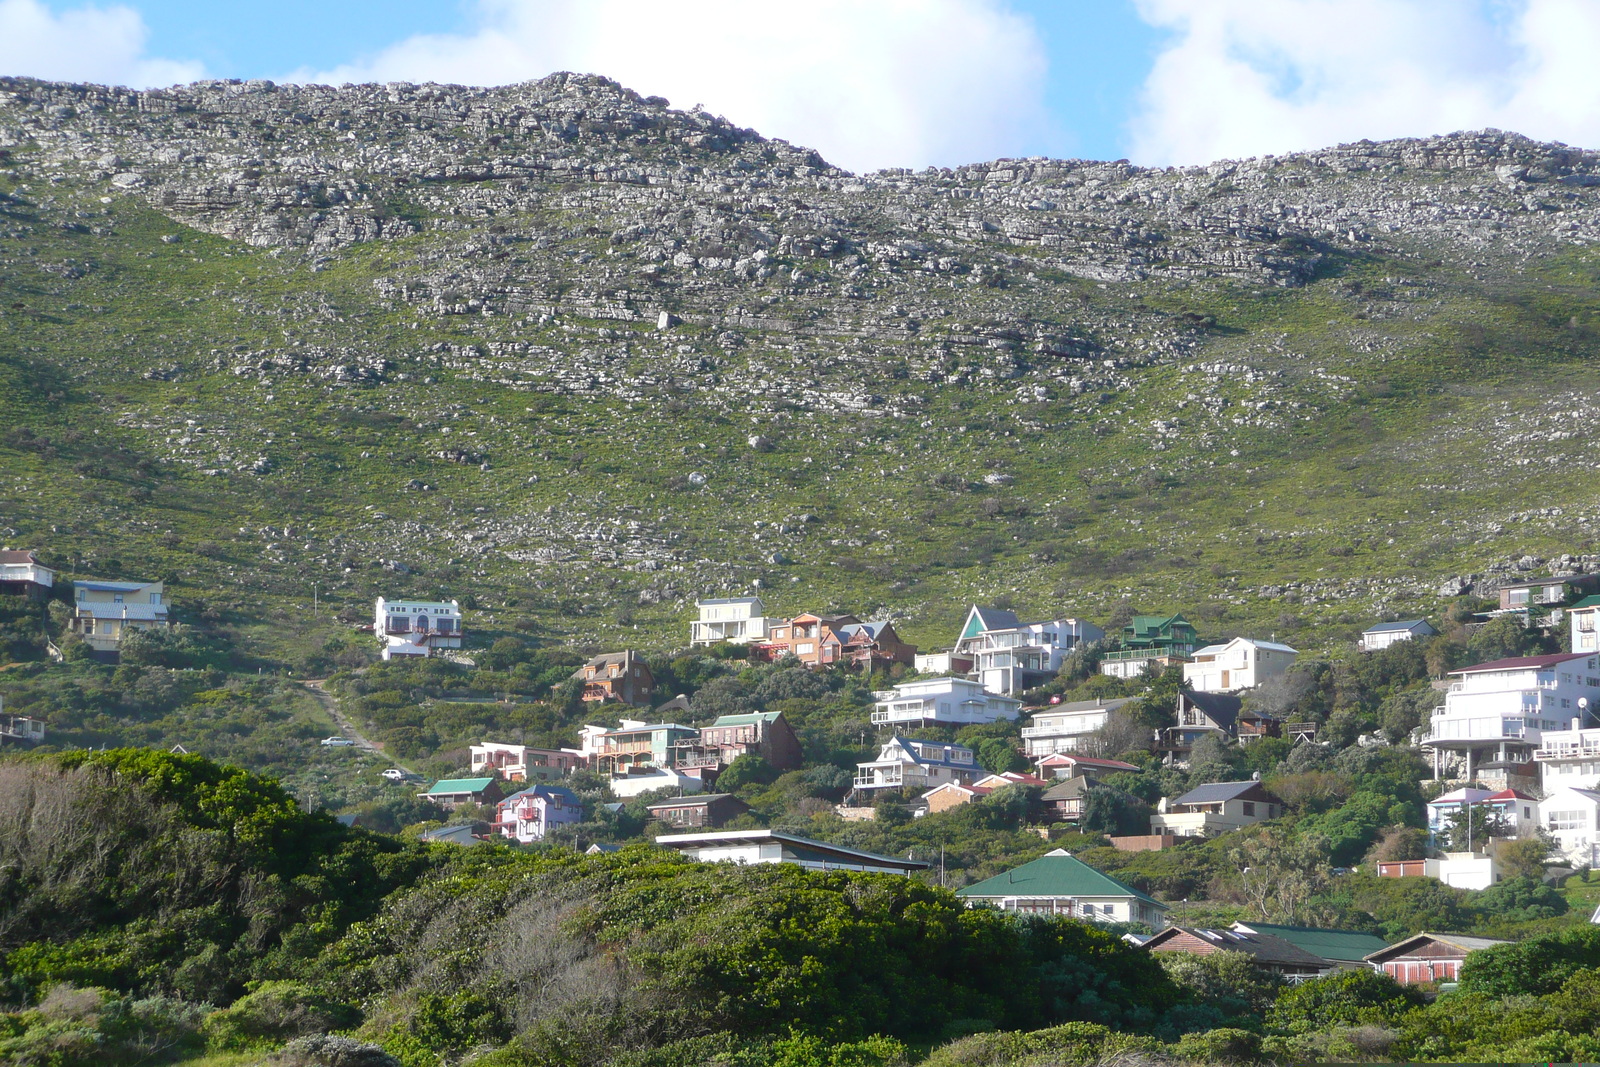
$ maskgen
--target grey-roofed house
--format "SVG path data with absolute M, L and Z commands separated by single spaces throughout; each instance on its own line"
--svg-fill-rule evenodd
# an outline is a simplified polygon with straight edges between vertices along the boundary
M 948 782 L 969 783 L 984 772 L 970 748 L 952 743 L 895 736 L 882 745 L 877 759 L 859 764 L 854 789 L 861 791 L 900 789 L 923 791 Z
M 1055 849 L 1038 859 L 975 884 L 956 890 L 956 895 L 970 905 L 986 905 L 1013 912 L 1064 916 L 1100 922 L 1139 922 L 1157 929 L 1165 924 L 1166 905 L 1071 856 L 1065 849 Z
M 1178 952 L 1195 955 L 1209 955 L 1219 952 L 1232 951 L 1247 955 L 1258 968 L 1290 982 L 1297 982 L 1331 973 L 1336 969 L 1333 963 L 1280 937 L 1247 930 L 1172 926 L 1164 929 L 1142 943 L 1142 947 L 1151 952 Z
M 1037 708 L 1030 713 L 1032 724 L 1021 731 L 1025 755 L 1032 759 L 1075 750 L 1088 737 L 1106 726 L 1112 713 L 1137 699 L 1132 697 L 1068 702 Z
M 1423 932 L 1369 954 L 1365 959 L 1369 965 L 1403 984 L 1419 984 L 1437 982 L 1452 982 L 1458 980 L 1461 965 L 1471 953 L 1509 943 L 1505 941 L 1460 935 Z
M 749 805 L 733 794 L 700 794 L 658 801 L 645 805 L 652 817 L 671 826 L 683 828 L 720 828 L 729 821 L 749 811 Z
M 1224 643 L 1212 644 L 1195 650 L 1191 661 L 1183 666 L 1183 681 L 1185 686 L 1193 691 L 1227 693 L 1251 689 L 1285 673 L 1298 657 L 1298 650 L 1277 642 L 1237 637 Z
M 1230 929 L 1237 932 L 1274 936 L 1290 943 L 1299 949 L 1325 960 L 1339 969 L 1367 969 L 1366 956 L 1389 947 L 1382 937 L 1366 932 L 1241 921 L 1236 921 Z
M 779 831 L 763 829 L 658 836 L 656 845 L 674 849 L 699 862 L 729 862 L 739 864 L 788 863 L 812 870 L 907 874 L 930 867 L 927 862 L 904 858 L 886 856 L 813 840 Z
M 1258 780 L 1203 784 L 1175 799 L 1162 798 L 1151 820 L 1151 833 L 1184 836 L 1212 836 L 1276 817 L 1282 813 L 1282 802 L 1266 790 Z
M 1439 632 L 1424 619 L 1413 619 L 1378 623 L 1363 631 L 1360 637 L 1359 646 L 1363 652 L 1377 651 L 1397 643 L 1427 636 L 1434 636 Z

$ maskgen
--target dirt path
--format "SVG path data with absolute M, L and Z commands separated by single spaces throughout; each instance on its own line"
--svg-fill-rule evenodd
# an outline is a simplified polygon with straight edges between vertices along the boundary
M 390 766 L 398 768 L 408 774 L 415 773 L 408 767 L 395 761 L 385 753 L 382 747 L 365 736 L 355 726 L 340 710 L 337 699 L 323 688 L 323 680 L 307 680 L 301 684 L 324 708 L 337 725 L 341 735 L 355 741 L 355 746 L 388 761 Z

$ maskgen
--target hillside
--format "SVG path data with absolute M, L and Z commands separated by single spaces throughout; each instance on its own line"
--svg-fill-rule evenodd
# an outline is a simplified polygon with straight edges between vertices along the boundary
M 42 549 L 71 572 L 168 578 L 185 609 L 223 620 L 251 653 L 294 665 L 336 628 L 310 601 L 363 614 L 376 591 L 473 597 L 475 629 L 664 648 L 681 641 L 694 597 L 763 585 L 778 612 L 830 607 L 894 614 L 908 640 L 945 642 L 965 603 L 1007 597 L 1027 612 L 1063 610 L 1103 622 L 1119 611 L 1185 610 L 1211 635 L 1254 628 L 1310 645 L 1349 636 L 1376 613 L 1438 610 L 1438 596 L 1517 559 L 1600 567 L 1590 531 L 1600 512 L 1594 453 L 1600 154 L 1490 131 L 1168 171 L 1083 161 L 1006 160 L 949 170 L 849 175 L 808 151 L 592 76 L 559 74 L 527 85 L 300 87 L 215 82 L 151 92 L 0 79 L 0 541 Z

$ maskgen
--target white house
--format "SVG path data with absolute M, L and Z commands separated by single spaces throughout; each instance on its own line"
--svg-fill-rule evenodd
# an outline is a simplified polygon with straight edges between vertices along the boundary
M 876 708 L 870 715 L 874 725 L 982 724 L 1004 719 L 1016 720 L 1023 704 L 1020 700 L 990 692 L 977 682 L 964 678 L 947 677 L 901 683 L 891 690 L 875 692 Z
M 809 839 L 770 829 L 734 830 L 658 836 L 655 840 L 656 845 L 674 849 L 699 862 L 728 862 L 742 865 L 751 864 L 788 863 L 816 871 L 851 871 L 908 875 L 913 871 L 927 869 L 931 864 L 922 861 L 884 856 Z
M 768 635 L 767 621 L 764 614 L 764 605 L 759 596 L 700 600 L 695 603 L 700 617 L 691 623 L 691 646 L 709 645 L 724 641 L 740 644 L 764 641 Z
M 498 818 L 492 826 L 505 837 L 527 844 L 544 841 L 557 826 L 580 823 L 583 818 L 582 803 L 576 794 L 564 787 L 540 784 L 518 792 L 498 802 L 497 807 Z
M 1541 788 L 1547 794 L 1569 787 L 1588 789 L 1600 788 L 1600 728 L 1581 728 L 1582 719 L 1598 710 L 1584 706 L 1579 717 L 1572 719 L 1566 729 L 1544 731 L 1533 757 L 1541 771 Z
M 38 563 L 31 550 L 2 550 L 0 554 L 0 592 L 40 590 L 47 590 L 53 587 L 55 574 L 53 570 Z
M 92 580 L 73 581 L 74 613 L 69 624 L 97 653 L 116 653 L 124 636 L 132 631 L 162 628 L 169 624 L 168 607 L 164 600 L 164 584 L 160 582 L 117 582 Z
M 877 759 L 859 764 L 854 788 L 859 791 L 882 789 L 912 789 L 923 791 L 947 782 L 970 783 L 984 772 L 970 748 L 948 742 L 928 741 L 896 736 L 882 746 Z
M 1361 650 L 1367 652 L 1377 651 L 1397 643 L 1427 636 L 1434 636 L 1439 632 L 1424 619 L 1378 623 L 1364 631 L 1361 635 L 1359 643 Z
M 1459 757 L 1464 765 L 1458 777 L 1467 782 L 1485 776 L 1509 783 L 1513 768 L 1527 761 L 1540 746 L 1544 731 L 1560 729 L 1581 711 L 1578 701 L 1585 700 L 1591 708 L 1600 697 L 1600 666 L 1596 654 L 1579 652 L 1498 660 L 1450 672 L 1454 679 L 1446 693 L 1445 704 L 1436 708 L 1418 742 L 1433 752 L 1434 777 L 1437 781 L 1451 757 Z
M 1159 801 L 1157 813 L 1151 817 L 1151 835 L 1169 834 L 1194 837 L 1212 836 L 1276 817 L 1282 813 L 1282 803 L 1257 781 L 1203 784 L 1173 800 L 1163 798 Z
M 1111 713 L 1121 707 L 1132 702 L 1135 698 L 1081 701 L 1053 705 L 1031 713 L 1032 725 L 1021 729 L 1025 755 L 1033 759 L 1057 753 L 1075 751 L 1083 740 L 1105 726 Z
M 506 781 L 549 780 L 561 777 L 586 764 L 587 760 L 583 753 L 572 750 L 557 750 L 541 749 L 519 744 L 484 742 L 470 746 L 471 770 L 476 774 L 497 774 Z
M 1208 645 L 1196 650 L 1191 661 L 1183 666 L 1183 683 L 1190 689 L 1202 692 L 1225 693 L 1255 688 L 1268 680 L 1286 672 L 1298 656 L 1298 651 L 1284 644 L 1239 637 L 1225 643 Z
M 1460 814 L 1469 806 L 1483 810 L 1499 837 L 1524 837 L 1533 835 L 1540 826 L 1538 803 L 1533 797 L 1513 789 L 1491 790 L 1472 787 L 1463 787 L 1442 794 L 1428 803 L 1428 829 L 1435 835 L 1446 832 Z
M 1570 633 L 1570 647 L 1572 652 L 1600 652 L 1600 630 L 1597 630 L 1597 618 L 1600 618 L 1600 596 L 1588 596 L 1576 602 L 1568 610 Z
M 1574 866 L 1600 867 L 1600 791 L 1582 788 L 1564 787 L 1553 792 L 1538 804 L 1542 827 L 1554 841 L 1563 859 Z
M 455 600 L 434 602 L 409 600 L 391 600 L 381 597 L 376 600 L 374 632 L 383 644 L 382 658 L 388 660 L 395 656 L 431 656 L 435 649 L 459 649 L 462 644 L 462 618 L 459 604 Z
M 700 778 L 666 769 L 652 769 L 637 773 L 632 773 L 611 778 L 608 783 L 612 795 L 621 798 L 631 798 L 662 789 L 675 788 L 686 794 L 704 792 L 705 784 Z
M 974 658 L 973 674 L 988 692 L 1010 695 L 1033 688 L 1053 678 L 1068 655 L 1081 645 L 1104 639 L 1104 631 L 1090 623 L 1071 618 L 1066 618 L 984 630 L 964 641 L 964 650 Z

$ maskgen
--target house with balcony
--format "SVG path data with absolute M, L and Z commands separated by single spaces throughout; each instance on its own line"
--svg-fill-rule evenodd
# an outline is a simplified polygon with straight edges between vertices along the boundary
M 3 710 L 3 702 L 0 702 L 0 749 L 9 744 L 37 745 L 44 742 L 46 732 L 44 720 L 22 715 L 5 714 Z
M 651 706 L 655 694 L 653 674 L 648 665 L 638 653 L 629 650 L 594 657 L 575 672 L 574 677 L 583 680 L 582 701 L 595 703 L 616 702 L 638 706 Z
M 568 788 L 541 783 L 508 796 L 496 804 L 497 818 L 491 827 L 505 837 L 527 845 L 544 841 L 560 826 L 583 822 L 583 811 L 581 799 Z
M 1567 606 L 1576 604 L 1600 590 L 1600 574 L 1564 574 L 1548 577 L 1501 584 L 1498 590 L 1499 608 L 1480 617 L 1495 618 L 1507 616 L 1515 617 L 1526 627 L 1549 627 L 1565 625 Z
M 962 641 L 962 652 L 973 659 L 972 674 L 987 691 L 1010 696 L 1034 688 L 1054 678 L 1067 656 L 1081 645 L 1101 640 L 1105 633 L 1098 627 L 1078 619 L 1068 618 L 1020 624 L 1013 627 L 986 629 Z
M 374 633 L 382 644 L 381 655 L 385 661 L 397 656 L 428 657 L 441 650 L 456 650 L 462 647 L 463 630 L 461 610 L 457 601 L 390 600 L 379 596 L 375 608 Z
M 164 597 L 164 582 L 128 582 L 88 579 L 73 582 L 73 614 L 69 621 L 69 629 L 80 634 L 97 656 L 110 657 L 118 654 L 123 636 L 136 631 L 164 628 L 169 625 L 168 607 Z
M 588 760 L 582 753 L 570 750 L 550 750 L 509 743 L 484 742 L 470 746 L 471 770 L 476 774 L 494 774 L 506 781 L 516 782 L 556 780 L 587 764 Z
M 1297 659 L 1298 651 L 1289 646 L 1275 642 L 1239 637 L 1224 643 L 1212 644 L 1195 650 L 1191 661 L 1183 666 L 1184 685 L 1195 692 L 1216 693 L 1233 693 L 1254 688 L 1285 673 Z
M 969 784 L 985 773 L 971 749 L 958 744 L 902 737 L 897 735 L 882 745 L 876 759 L 859 764 L 854 786 L 857 793 L 884 790 L 913 790 L 922 792 L 948 782 Z
M 1569 626 L 1571 652 L 1600 652 L 1600 631 L 1597 631 L 1597 619 L 1600 619 L 1600 596 L 1593 595 L 1582 598 L 1572 605 L 1566 612 Z
M 1021 729 L 1025 755 L 1034 760 L 1057 753 L 1074 752 L 1087 739 L 1105 726 L 1113 712 L 1133 702 L 1137 698 L 1116 698 L 1107 700 L 1076 701 L 1049 705 L 1031 712 L 1031 725 Z
M 1124 679 L 1140 678 L 1147 670 L 1161 671 L 1173 665 L 1184 663 L 1199 644 L 1197 631 L 1180 613 L 1170 616 L 1136 616 L 1123 630 L 1120 649 L 1106 653 L 1101 659 L 1100 673 Z
M 1562 860 L 1574 867 L 1600 867 L 1600 790 L 1568 786 L 1553 790 L 1538 806 L 1540 826 L 1553 842 Z
M 800 741 L 782 712 L 774 711 L 720 716 L 711 724 L 700 729 L 697 736 L 673 743 L 673 767 L 692 773 L 710 770 L 714 775 L 743 754 L 759 755 L 778 771 L 797 769 L 803 761 Z
M 699 794 L 651 802 L 646 808 L 652 818 L 674 828 L 693 829 L 721 828 L 728 822 L 750 810 L 749 805 L 733 794 Z
M 1592 708 L 1600 697 L 1600 655 L 1579 652 L 1498 660 L 1453 671 L 1444 704 L 1435 709 L 1427 726 L 1419 731 L 1418 743 L 1432 754 L 1434 780 L 1451 771 L 1450 777 L 1467 782 L 1478 780 L 1501 787 L 1533 786 L 1533 753 L 1539 749 L 1544 732 L 1561 729 L 1580 713 L 1580 699 Z
M 1207 837 L 1234 830 L 1279 816 L 1283 810 L 1282 802 L 1266 790 L 1258 780 L 1203 784 L 1175 799 L 1160 798 L 1157 811 L 1151 818 L 1151 835 L 1168 834 L 1189 837 Z
M 900 683 L 891 690 L 874 692 L 875 708 L 870 717 L 873 725 L 965 725 L 1017 719 L 1022 706 L 1021 700 L 987 691 L 981 684 L 968 679 L 948 677 Z
M 505 795 L 495 777 L 473 777 L 475 778 L 447 779 L 436 781 L 428 790 L 416 795 L 450 811 L 465 803 L 492 804 L 498 803 Z
M 847 636 L 841 636 L 840 630 L 861 624 L 856 616 L 848 614 L 831 614 L 803 613 L 788 620 L 774 621 L 769 627 L 769 637 L 760 647 L 763 659 L 774 660 L 791 655 L 808 667 L 830 666 L 844 661 L 843 649 Z
M 640 769 L 670 769 L 674 767 L 678 743 L 697 738 L 700 732 L 694 727 L 675 723 L 649 723 L 624 719 L 618 727 L 593 735 L 594 765 L 599 772 L 619 776 Z
M 978 883 L 956 890 L 956 895 L 970 906 L 987 906 L 1015 913 L 1069 917 L 1087 921 L 1113 923 L 1142 923 L 1157 930 L 1165 925 L 1166 905 L 1076 859 L 1064 849 L 1055 849 L 1038 859 Z
M 755 644 L 767 640 L 768 630 L 763 601 L 758 597 L 736 597 L 700 600 L 695 603 L 700 617 L 691 623 L 691 647 L 710 645 L 725 641 L 736 644 Z
M 7 550 L 0 551 L 0 594 L 41 596 L 48 595 L 54 585 L 55 571 L 40 564 L 31 550 Z
M 1243 704 L 1242 698 L 1234 694 L 1181 689 L 1177 699 L 1174 726 L 1156 731 L 1156 750 L 1169 765 L 1186 765 L 1195 742 L 1205 736 L 1233 737 L 1236 731 Z
M 838 659 L 853 668 L 869 671 L 888 668 L 895 665 L 912 666 L 917 658 L 916 646 L 903 642 L 896 633 L 890 620 L 881 620 L 841 625 L 836 635 L 840 643 Z
M 1565 729 L 1543 731 L 1539 746 L 1532 755 L 1540 774 L 1540 787 L 1547 794 L 1569 787 L 1585 789 L 1600 788 L 1600 727 L 1583 728 L 1580 724 L 1586 719 L 1592 721 L 1598 709 L 1585 706 L 1580 709 L 1580 715 L 1571 720 Z
M 1394 644 L 1419 638 L 1437 635 L 1438 631 L 1423 619 L 1415 619 L 1377 623 L 1362 632 L 1359 641 L 1359 648 L 1365 652 L 1373 652 L 1389 647 Z

